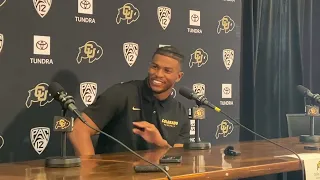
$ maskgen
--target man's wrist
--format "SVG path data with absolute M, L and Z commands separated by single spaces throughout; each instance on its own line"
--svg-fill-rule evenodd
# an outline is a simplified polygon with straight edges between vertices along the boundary
M 156 144 L 156 145 L 160 147 L 167 148 L 171 148 L 171 147 L 166 140 L 162 139 L 163 140 Z

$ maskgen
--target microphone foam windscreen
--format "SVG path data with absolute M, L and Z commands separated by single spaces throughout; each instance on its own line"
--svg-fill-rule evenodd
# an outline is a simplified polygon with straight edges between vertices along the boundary
M 306 94 L 309 90 L 305 87 L 301 85 L 298 85 L 297 87 L 298 91 L 302 94 Z
M 64 91 L 64 89 L 60 84 L 56 82 L 53 82 L 49 85 L 48 90 L 49 92 L 53 98 L 56 98 L 59 94 L 59 92 Z
M 180 94 L 188 99 L 192 99 L 192 95 L 194 92 L 194 91 L 188 88 L 184 87 L 183 87 L 179 89 L 179 94 Z

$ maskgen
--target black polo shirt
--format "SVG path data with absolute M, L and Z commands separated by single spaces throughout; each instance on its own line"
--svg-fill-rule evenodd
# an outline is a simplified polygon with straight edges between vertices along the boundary
M 110 135 L 119 140 L 133 150 L 145 150 L 154 148 L 156 146 L 146 142 L 142 137 L 133 133 L 133 122 L 142 121 L 147 121 L 155 125 L 164 139 L 173 147 L 174 144 L 188 142 L 189 140 L 190 122 L 187 115 L 187 109 L 179 102 L 170 95 L 166 100 L 160 101 L 155 98 L 151 89 L 148 85 L 147 79 L 144 80 L 135 80 L 123 83 L 115 84 L 99 95 L 93 104 L 86 108 L 83 112 L 88 115 L 99 128 Z M 112 140 L 102 134 L 100 134 L 95 150 L 96 154 L 119 152 L 126 151 L 126 149 L 119 144 Z

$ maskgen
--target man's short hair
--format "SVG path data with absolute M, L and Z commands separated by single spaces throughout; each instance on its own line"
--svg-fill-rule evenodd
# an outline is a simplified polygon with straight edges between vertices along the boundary
M 163 55 L 169 57 L 170 57 L 176 60 L 180 63 L 181 66 L 181 68 L 184 60 L 184 56 L 181 52 L 180 53 L 178 49 L 173 46 L 164 46 L 162 47 L 157 48 L 157 49 L 154 53 L 152 58 L 157 54 Z

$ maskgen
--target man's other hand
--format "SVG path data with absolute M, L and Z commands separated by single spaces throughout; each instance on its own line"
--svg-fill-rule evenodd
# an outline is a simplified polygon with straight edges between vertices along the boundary
M 133 122 L 133 125 L 137 127 L 138 128 L 133 128 L 133 132 L 136 134 L 140 135 L 145 140 L 149 143 L 152 143 L 160 147 L 171 147 L 167 142 L 167 141 L 163 139 L 160 133 L 156 127 L 152 124 L 148 122 L 144 121 L 139 121 L 141 122 Z

